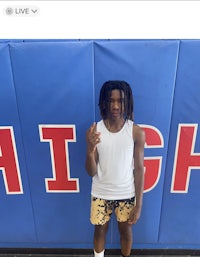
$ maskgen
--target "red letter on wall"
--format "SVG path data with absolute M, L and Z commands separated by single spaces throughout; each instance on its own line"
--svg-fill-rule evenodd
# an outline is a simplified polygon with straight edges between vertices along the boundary
M 21 180 L 19 167 L 17 154 L 14 136 L 13 128 L 11 127 L 0 127 L 0 168 L 2 171 L 7 194 L 22 194 L 23 192 Z
M 50 143 L 51 159 L 52 163 L 53 175 L 53 179 L 45 179 L 46 187 L 46 192 L 79 192 L 79 179 L 70 179 L 70 166 L 69 159 L 68 142 L 76 142 L 75 125 L 39 125 L 40 137 L 41 141 Z
M 198 124 L 179 124 L 177 139 L 176 146 L 176 150 L 174 164 L 172 181 L 171 192 L 178 193 L 186 193 L 188 192 L 188 188 L 190 176 L 190 173 L 191 169 L 200 169 L 200 153 L 194 153 L 194 149 L 196 138 Z
M 161 168 L 162 158 L 161 156 L 158 156 L 154 157 L 148 157 L 144 158 L 145 173 L 144 188 L 144 192 L 147 192 L 153 189 L 157 184 L 159 180 L 161 172 Z M 152 126 L 146 125 L 140 125 L 145 132 L 146 137 L 146 141 L 145 148 L 160 148 L 164 146 L 163 138 L 162 135 L 158 129 Z

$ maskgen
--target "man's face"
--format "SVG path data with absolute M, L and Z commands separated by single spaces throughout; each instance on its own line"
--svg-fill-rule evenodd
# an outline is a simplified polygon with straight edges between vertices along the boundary
M 121 118 L 124 112 L 124 93 L 119 90 L 115 89 L 116 90 L 112 90 L 111 93 L 109 104 L 110 105 L 109 112 L 109 116 L 114 119 Z

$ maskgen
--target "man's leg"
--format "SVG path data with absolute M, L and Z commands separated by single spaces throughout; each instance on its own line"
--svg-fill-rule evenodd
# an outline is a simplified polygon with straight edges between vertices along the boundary
M 132 247 L 133 240 L 132 225 L 127 222 L 130 216 L 130 214 L 133 209 L 135 205 L 135 201 L 134 196 L 133 198 L 122 200 L 116 201 L 115 208 L 115 212 L 117 219 L 118 223 L 118 227 L 120 236 L 121 250 L 122 257 L 126 257 L 130 256 Z
M 112 206 L 110 202 L 106 200 L 93 197 L 92 196 L 91 207 L 91 212 L 90 219 L 91 223 L 95 226 L 94 229 L 94 251 L 95 257 L 104 257 L 105 244 L 109 221 L 112 213 Z
M 95 257 L 103 257 L 104 255 L 105 246 L 107 230 L 108 230 L 108 223 L 110 222 L 108 222 L 103 225 L 95 225 L 94 236 L 94 249 Z
M 127 223 L 128 222 L 118 222 L 118 225 L 120 236 L 121 252 L 123 257 L 127 257 L 130 256 L 132 247 L 133 240 L 132 225 Z

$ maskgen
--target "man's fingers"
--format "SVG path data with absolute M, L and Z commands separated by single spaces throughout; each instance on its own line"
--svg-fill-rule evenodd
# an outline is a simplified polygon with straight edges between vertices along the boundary
M 89 129 L 90 134 L 91 133 L 94 133 L 96 131 L 96 127 L 97 127 L 96 123 L 94 122 Z
M 97 128 L 97 125 L 95 121 L 92 125 L 92 132 L 95 132 Z

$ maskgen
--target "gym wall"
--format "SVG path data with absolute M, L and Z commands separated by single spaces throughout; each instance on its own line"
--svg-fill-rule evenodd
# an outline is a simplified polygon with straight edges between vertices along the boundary
M 93 248 L 93 226 L 89 223 L 91 178 L 87 175 L 84 165 L 86 149 L 85 132 L 93 122 L 99 120 L 98 97 L 101 86 L 107 80 L 126 80 L 132 86 L 134 97 L 134 121 L 144 129 L 146 134 L 145 157 L 145 177 L 144 200 L 142 215 L 138 223 L 133 227 L 134 235 L 134 248 L 149 249 L 147 248 L 200 249 L 200 203 L 199 199 L 200 191 L 200 137 L 198 127 L 200 120 L 200 40 L 33 40 L 0 40 L 0 202 L 0 247 L 20 247 Z M 115 218 L 113 215 L 107 237 L 107 248 L 119 248 L 119 237 Z

